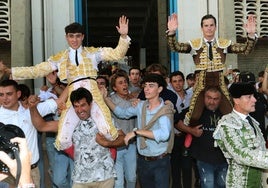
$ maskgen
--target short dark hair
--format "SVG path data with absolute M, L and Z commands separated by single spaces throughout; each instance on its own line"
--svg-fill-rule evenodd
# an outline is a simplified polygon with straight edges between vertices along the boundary
M 171 73 L 169 77 L 171 81 L 172 77 L 177 76 L 181 76 L 181 77 L 183 80 L 184 82 L 185 80 L 184 74 L 180 71 L 175 71 Z
M 4 80 L 1 82 L 0 83 L 0 87 L 4 87 L 13 86 L 17 92 L 19 89 L 19 87 L 17 82 L 13 80 L 7 79 L 9 80 Z
M 100 69 L 100 72 L 99 70 L 98 75 L 103 75 L 101 76 L 105 75 L 108 75 L 109 78 L 112 74 L 112 73 L 111 69 L 107 68 L 102 68 L 104 69 Z
M 130 76 L 130 72 L 133 70 L 139 70 L 141 76 L 141 69 L 138 67 L 131 67 L 129 70 L 129 74 Z
M 154 63 L 154 64 L 149 65 L 146 69 L 147 74 L 150 74 L 150 72 L 154 72 L 159 71 L 161 75 L 165 78 L 168 76 L 167 69 L 164 65 L 158 63 Z
M 75 22 L 73 23 L 72 23 L 65 27 L 65 31 L 66 35 L 69 33 L 80 33 L 85 34 L 84 29 L 82 25 L 76 22 Z
M 216 27 L 217 24 L 216 19 L 213 15 L 210 14 L 206 14 L 208 15 L 203 16 L 201 20 L 201 27 L 203 27 L 203 21 L 209 19 L 213 19 Z
M 98 79 L 104 79 L 105 81 L 105 86 L 108 87 L 109 87 L 109 80 L 104 76 L 100 75 L 96 77 L 96 81 Z
M 27 98 L 29 98 L 30 94 L 31 94 L 30 89 L 26 84 L 18 84 L 18 87 L 21 92 L 21 97 L 20 95 L 19 100 L 23 100 Z
M 222 94 L 221 89 L 217 86 L 209 86 L 204 89 L 204 94 L 209 91 L 212 92 L 220 92 L 218 93 Z
M 195 80 L 195 74 L 194 73 L 190 73 L 186 76 L 186 80 Z
M 264 71 L 260 71 L 258 74 L 258 77 L 264 77 Z
M 79 88 L 71 92 L 70 99 L 73 106 L 75 102 L 77 102 L 82 99 L 85 98 L 88 104 L 91 104 L 93 99 L 92 95 L 90 91 L 82 87 Z
M 145 84 L 146 82 L 150 82 L 157 83 L 159 87 L 161 87 L 166 88 L 167 86 L 167 84 L 165 80 L 162 75 L 151 73 L 153 74 L 149 74 L 145 76 L 142 83 Z

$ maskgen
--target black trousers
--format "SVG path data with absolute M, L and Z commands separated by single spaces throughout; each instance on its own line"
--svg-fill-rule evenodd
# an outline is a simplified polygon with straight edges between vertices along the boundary
M 171 163 L 172 183 L 172 188 L 190 188 L 192 183 L 192 157 L 188 155 L 189 156 L 185 156 L 183 155 L 184 149 L 184 142 L 185 136 L 186 135 L 182 134 L 179 136 L 175 136 L 173 149 L 171 155 Z

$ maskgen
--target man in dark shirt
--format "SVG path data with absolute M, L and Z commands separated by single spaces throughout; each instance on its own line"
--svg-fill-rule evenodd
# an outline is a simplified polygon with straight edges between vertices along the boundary
M 204 102 L 205 106 L 203 111 L 199 120 L 199 125 L 195 127 L 188 127 L 181 122 L 183 121 L 179 121 L 179 124 L 182 130 L 186 132 L 191 133 L 193 137 L 192 143 L 190 148 L 192 157 L 196 160 L 200 178 L 201 186 L 205 188 L 210 187 L 225 188 L 225 180 L 227 169 L 227 163 L 223 154 L 219 148 L 214 146 L 214 142 L 213 133 L 216 127 L 218 121 L 222 116 L 219 107 L 222 95 L 218 87 L 207 87 L 204 93 Z M 201 130 L 201 131 L 196 130 L 198 129 Z

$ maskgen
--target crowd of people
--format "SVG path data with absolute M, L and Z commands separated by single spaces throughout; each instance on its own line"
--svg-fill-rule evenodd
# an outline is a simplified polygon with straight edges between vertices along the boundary
M 143 74 L 139 67 L 131 67 L 127 72 L 119 68 L 111 72 L 97 69 L 98 64 L 103 61 L 115 61 L 125 56 L 130 43 L 128 32 L 128 18 L 121 16 L 117 28 L 120 38 L 116 48 L 105 47 L 101 48 L 83 47 L 84 32 L 82 26 L 77 23 L 70 24 L 65 29 L 69 49 L 50 57 L 47 61 L 31 67 L 14 67 L 10 69 L 0 65 L 3 75 L 11 75 L 0 81 L 0 117 L 2 123 L 15 125 L 21 128 L 25 134 L 25 138 L 15 138 L 10 141 L 18 144 L 20 149 L 21 168 L 1 150 L 0 160 L 7 165 L 13 178 L 0 171 L 0 180 L 4 180 L 0 186 L 14 185 L 22 188 L 44 187 L 42 161 L 40 156 L 42 145 L 38 139 L 38 133 L 46 132 L 46 146 L 48 154 L 51 188 L 81 188 L 85 187 L 122 188 L 134 188 L 139 186 L 143 188 L 189 188 L 193 186 L 202 188 L 221 187 L 262 187 L 261 176 L 264 169 L 268 169 L 268 152 L 266 148 L 267 137 L 265 120 L 268 109 L 267 97 L 268 93 L 268 67 L 258 74 L 259 79 L 256 83 L 255 75 L 250 72 L 241 72 L 237 69 L 225 71 L 225 57 L 227 53 L 248 54 L 252 51 L 257 40 L 254 15 L 249 15 L 245 28 L 248 34 L 247 42 L 234 44 L 229 40 L 215 37 L 216 27 L 216 18 L 211 15 L 205 15 L 201 20 L 202 38 L 183 43 L 177 41 L 175 35 L 178 25 L 177 14 L 169 16 L 167 36 L 170 49 L 182 53 L 190 53 L 196 65 L 196 72 L 185 75 L 180 71 L 169 72 L 165 65 L 157 63 L 148 66 Z M 31 95 L 26 85 L 19 84 L 14 80 L 30 79 L 45 76 L 49 85 L 41 87 L 39 95 Z M 15 181 L 18 170 L 21 170 L 20 180 Z

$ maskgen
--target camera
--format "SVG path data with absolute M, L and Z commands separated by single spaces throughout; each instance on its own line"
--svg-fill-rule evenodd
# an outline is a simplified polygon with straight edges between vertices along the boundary
M 11 158 L 13 159 L 17 158 L 15 156 L 16 151 L 17 153 L 19 152 L 19 148 L 17 143 L 12 143 L 11 144 L 10 139 L 16 137 L 20 137 L 24 138 L 25 136 L 23 131 L 18 127 L 14 125 L 10 124 L 8 124 L 6 125 L 0 122 L 0 151 L 2 151 L 9 155 L 10 157 Z M 0 162 L 0 172 L 8 173 L 9 171 L 9 169 L 6 164 L 1 161 Z

